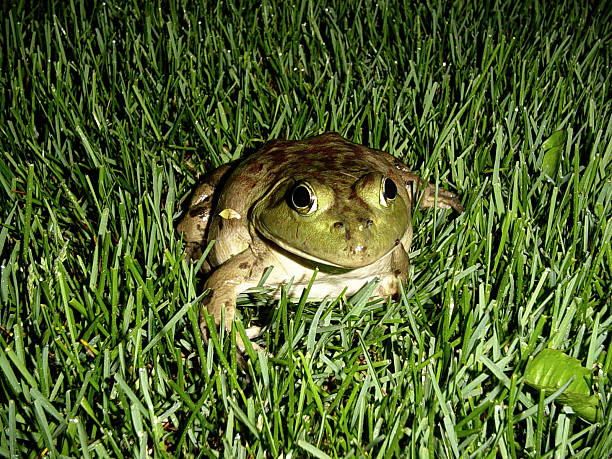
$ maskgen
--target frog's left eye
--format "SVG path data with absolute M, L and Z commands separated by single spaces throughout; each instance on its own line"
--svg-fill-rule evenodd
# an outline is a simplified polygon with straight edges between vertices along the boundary
M 386 206 L 397 197 L 397 187 L 393 180 L 387 177 L 384 177 L 381 184 L 380 195 L 380 201 L 383 206 Z
M 317 207 L 317 200 L 316 195 L 309 184 L 306 182 L 300 182 L 293 187 L 290 194 L 290 203 L 297 212 L 304 215 L 316 211 Z

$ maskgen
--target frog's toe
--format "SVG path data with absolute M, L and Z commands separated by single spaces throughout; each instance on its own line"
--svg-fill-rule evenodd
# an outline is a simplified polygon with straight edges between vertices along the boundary
M 244 370 L 246 371 L 248 367 L 247 366 L 248 355 L 245 348 L 244 344 L 240 336 L 236 336 L 236 357 L 238 365 Z M 274 356 L 265 348 L 252 341 L 249 341 L 252 347 L 256 354 L 261 352 L 265 353 L 269 358 Z M 261 328 L 259 327 L 250 327 L 253 328 Z M 254 365 L 257 362 L 253 362 Z
M 251 337 L 249 334 L 249 329 L 248 329 L 244 331 L 246 331 L 247 336 L 253 349 L 256 353 L 261 352 L 267 352 L 265 348 L 259 345 L 253 341 L 252 342 Z M 240 336 L 236 335 L 236 346 L 240 354 L 245 354 L 245 346 Z M 257 328 L 262 329 L 259 327 L 249 327 L 252 328 Z
M 384 297 L 393 296 L 397 294 L 399 290 L 399 282 L 397 278 L 393 275 L 389 275 L 382 277 L 379 285 L 375 291 L 373 296 L 380 296 Z
M 259 326 L 252 326 L 245 329 L 246 336 L 251 340 L 259 336 L 261 333 L 262 328 Z

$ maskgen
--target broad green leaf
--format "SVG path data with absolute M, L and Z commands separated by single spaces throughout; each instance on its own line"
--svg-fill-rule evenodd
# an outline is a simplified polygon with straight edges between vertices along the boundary
M 547 395 L 554 392 L 564 385 L 570 382 L 564 393 L 555 400 L 561 403 L 570 406 L 578 415 L 591 422 L 595 422 L 599 415 L 598 410 L 598 395 L 591 395 L 591 386 L 593 377 L 592 371 L 580 365 L 580 361 L 558 350 L 550 349 L 545 349 L 529 362 L 525 370 L 525 382 L 532 387 L 545 391 Z
M 543 142 L 542 147 L 544 154 L 541 169 L 543 174 L 549 178 L 553 182 L 556 180 L 560 164 L 561 156 L 563 152 L 567 138 L 567 131 L 563 130 L 559 130 L 554 132 Z

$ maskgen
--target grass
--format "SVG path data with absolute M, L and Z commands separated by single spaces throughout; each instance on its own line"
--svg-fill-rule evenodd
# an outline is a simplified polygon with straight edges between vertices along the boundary
M 607 2 L 561 2 L 557 5 L 523 2 L 407 3 L 404 8 L 390 2 L 271 3 L 207 2 L 69 2 L 2 5 L 0 71 L 0 221 L 0 456 L 140 457 L 153 456 L 304 457 L 605 457 L 612 449 L 610 266 L 612 262 L 612 12 Z M 204 347 L 197 330 L 202 277 L 182 259 L 182 244 L 174 230 L 190 191 L 202 173 L 255 150 L 271 137 L 302 138 L 332 129 L 362 143 L 392 152 L 427 179 L 460 194 L 467 211 L 460 217 L 441 211 L 416 212 L 412 275 L 399 301 L 369 300 L 367 293 L 348 299 L 267 301 L 256 293 L 241 301 L 261 306 L 240 310 L 268 325 L 262 341 L 275 356 L 252 355 L 246 374 L 238 370 L 229 335 Z M 595 371 L 603 418 L 592 424 L 525 384 L 523 374 L 528 360 L 547 346 L 564 351 Z M 561 128 L 568 136 L 555 177 L 543 175 L 544 140 Z

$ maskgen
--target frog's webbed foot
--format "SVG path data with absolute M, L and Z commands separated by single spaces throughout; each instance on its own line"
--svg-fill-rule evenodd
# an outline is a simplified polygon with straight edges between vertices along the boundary
M 245 329 L 245 333 L 247 337 L 251 342 L 251 345 L 256 352 L 265 351 L 265 349 L 254 342 L 252 340 L 260 336 L 262 329 L 260 326 L 251 326 Z M 202 307 L 201 314 L 200 329 L 202 338 L 205 344 L 209 342 L 210 334 L 206 320 L 203 316 L 204 312 L 204 307 Z M 244 353 L 245 346 L 240 335 L 236 333 L 236 345 L 240 353 Z M 233 325 L 233 320 L 230 324 L 226 319 L 224 329 L 226 334 L 231 332 Z M 218 324 L 215 319 L 215 325 L 217 329 L 217 335 L 220 328 L 220 320 Z M 208 314 L 208 309 L 206 311 Z

